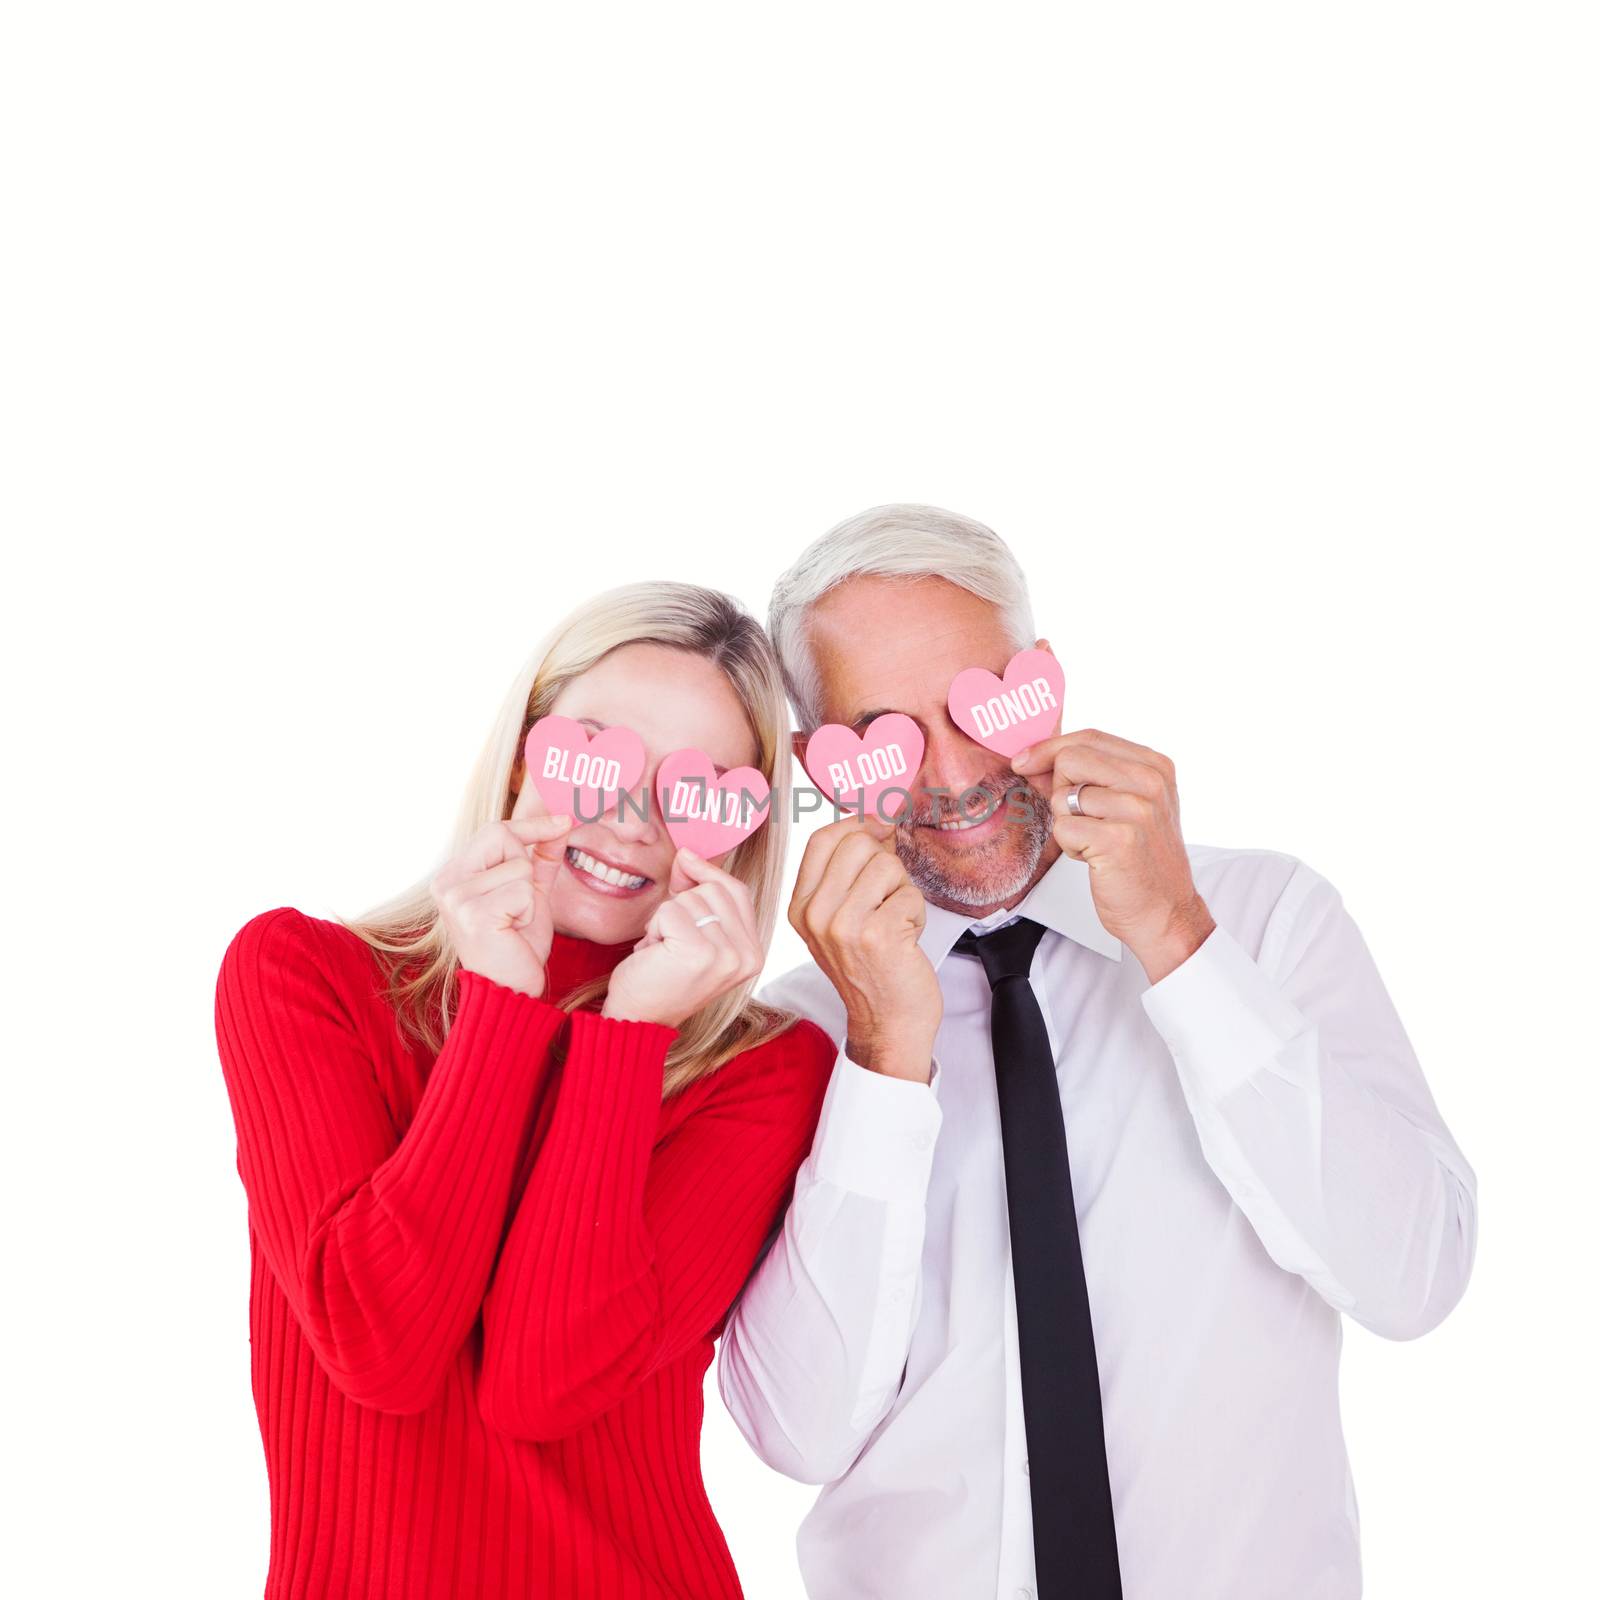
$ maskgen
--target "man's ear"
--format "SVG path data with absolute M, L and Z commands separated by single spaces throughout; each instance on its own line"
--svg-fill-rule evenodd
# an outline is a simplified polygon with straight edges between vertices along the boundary
M 805 754 L 809 741 L 809 736 L 794 730 L 791 734 L 791 746 L 793 754 L 804 769 L 805 763 Z

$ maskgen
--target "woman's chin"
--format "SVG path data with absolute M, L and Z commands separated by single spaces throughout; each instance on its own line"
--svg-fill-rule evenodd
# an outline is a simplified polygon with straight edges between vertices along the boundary
M 557 883 L 551 907 L 555 927 L 564 935 L 606 945 L 629 943 L 642 936 L 655 907 L 656 897 L 651 896 L 647 905 L 642 899 L 622 901 L 605 899 L 579 887 Z

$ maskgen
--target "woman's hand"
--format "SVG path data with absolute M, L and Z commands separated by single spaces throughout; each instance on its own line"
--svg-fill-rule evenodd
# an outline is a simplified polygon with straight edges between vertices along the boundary
M 431 881 L 430 890 L 462 968 L 532 997 L 542 996 L 553 931 L 549 891 L 559 870 L 573 818 L 545 814 L 534 783 L 525 780 L 510 819 L 485 826 Z
M 764 960 L 752 897 L 744 883 L 689 851 L 680 849 L 673 860 L 667 897 L 657 909 L 633 952 L 613 970 L 601 1015 L 621 1020 L 651 1021 L 674 1027 L 710 1001 L 758 974 Z

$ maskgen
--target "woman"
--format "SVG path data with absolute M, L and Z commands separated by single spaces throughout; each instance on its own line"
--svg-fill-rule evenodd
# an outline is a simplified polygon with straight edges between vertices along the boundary
M 727 1597 L 741 1591 L 698 1470 L 703 1376 L 727 1312 L 778 1217 L 813 1132 L 834 1051 L 823 1032 L 749 1000 L 774 921 L 787 826 L 787 718 L 776 663 L 761 629 L 723 595 L 683 585 L 635 585 L 606 594 L 567 620 L 512 692 L 469 792 L 455 856 L 429 883 L 349 927 L 278 909 L 251 920 L 228 948 L 218 984 L 217 1027 L 250 1216 L 252 1381 L 267 1459 L 272 1511 L 269 1597 Z M 647 764 L 634 801 L 591 821 L 547 814 L 521 761 L 526 730 L 548 713 L 640 734 Z M 756 766 L 773 789 L 768 821 L 716 862 L 673 849 L 653 793 L 661 758 L 690 746 L 725 768 Z

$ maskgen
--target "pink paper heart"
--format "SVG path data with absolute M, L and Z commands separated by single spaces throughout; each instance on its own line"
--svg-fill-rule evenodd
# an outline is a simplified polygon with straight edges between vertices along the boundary
M 634 788 L 644 771 L 645 753 L 640 737 L 627 727 L 614 726 L 593 734 L 573 719 L 558 715 L 546 715 L 531 727 L 524 744 L 525 767 L 549 813 L 570 815 L 580 821 L 592 821 L 615 809 L 619 792 Z
M 727 852 L 757 830 L 769 817 L 770 787 L 761 772 L 750 766 L 737 767 L 717 777 L 712 759 L 697 749 L 685 749 L 672 752 L 658 766 L 656 788 L 662 817 L 673 843 L 709 859 Z
M 1015 654 L 1006 667 L 1003 682 L 986 668 L 969 668 L 957 674 L 950 687 L 947 703 L 953 720 L 975 741 L 1007 758 L 1041 738 L 1056 733 L 1061 715 L 1064 673 L 1059 661 L 1051 653 L 1030 647 Z
M 874 718 L 862 736 L 841 724 L 826 724 L 816 729 L 806 744 L 805 769 L 817 787 L 844 807 L 863 809 L 868 815 L 881 815 L 878 804 L 886 792 L 896 789 L 910 791 L 921 765 L 925 741 L 916 723 L 908 715 L 893 713 Z

